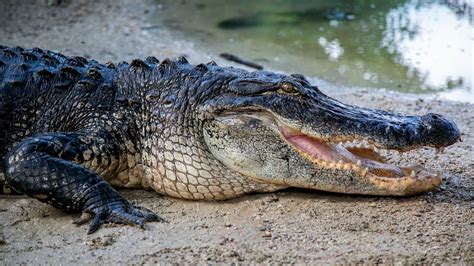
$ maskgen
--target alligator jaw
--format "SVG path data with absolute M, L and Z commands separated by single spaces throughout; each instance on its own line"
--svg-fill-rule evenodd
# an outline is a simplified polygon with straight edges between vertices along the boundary
M 207 100 L 200 108 L 204 122 L 204 137 L 207 147 L 214 157 L 231 170 L 257 182 L 282 186 L 298 187 L 353 194 L 386 195 L 411 195 L 426 192 L 440 185 L 441 177 L 418 166 L 410 167 L 400 167 L 387 163 L 375 150 L 362 148 L 345 148 L 337 143 L 356 140 L 365 141 L 379 148 L 391 150 L 406 151 L 424 147 L 432 147 L 442 149 L 459 141 L 460 132 L 455 123 L 442 115 L 431 113 L 423 115 L 404 115 L 399 113 L 354 106 L 342 103 L 324 94 L 306 81 L 298 78 L 264 72 L 254 72 L 232 80 L 226 86 L 226 94 Z
M 279 123 L 279 129 L 281 137 L 303 157 L 319 167 L 356 173 L 359 178 L 365 179 L 374 186 L 379 188 L 379 193 L 370 190 L 370 194 L 376 194 L 385 195 L 388 190 L 390 195 L 409 195 L 423 193 L 437 187 L 441 184 L 441 174 L 437 173 L 431 173 L 426 169 L 419 165 L 407 167 L 401 167 L 387 163 L 383 157 L 378 152 L 374 144 L 363 147 L 356 146 L 352 147 L 344 147 L 342 142 L 325 140 L 317 137 L 308 135 Z M 332 191 L 338 192 L 349 193 L 346 189 L 340 191 L 336 188 L 331 188 Z M 352 139 L 351 143 L 366 142 L 363 140 Z

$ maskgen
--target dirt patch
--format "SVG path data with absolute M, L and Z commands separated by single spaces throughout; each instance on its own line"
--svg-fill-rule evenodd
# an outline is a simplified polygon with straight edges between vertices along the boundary
M 156 263 L 304 263 L 460 263 L 473 264 L 473 246 L 474 105 L 418 98 L 410 95 L 381 91 L 372 91 L 335 88 L 319 80 L 313 79 L 325 92 L 345 102 L 413 114 L 436 112 L 444 114 L 454 119 L 464 133 L 463 142 L 450 147 L 442 154 L 436 154 L 433 148 L 407 153 L 400 157 L 395 156 L 390 159 L 400 164 L 424 163 L 427 167 L 445 172 L 445 181 L 439 189 L 422 196 L 406 198 L 368 197 L 341 195 L 294 189 L 268 194 L 251 195 L 224 202 L 199 202 L 179 200 L 140 190 L 121 190 L 125 197 L 158 213 L 166 219 L 168 223 L 150 223 L 148 231 L 133 227 L 109 225 L 90 236 L 86 235 L 87 227 L 75 227 L 71 221 L 79 216 L 67 214 L 32 199 L 21 197 L 0 197 L 0 256 L 5 264 L 36 264 L 40 262 L 51 264 L 66 264 L 105 263 L 109 264 Z M 96 59 L 103 62 L 125 60 L 153 55 L 159 58 L 187 55 L 193 63 L 215 59 L 219 62 L 218 56 L 200 53 L 191 43 L 174 39 L 171 31 L 147 24 L 146 15 L 159 6 L 153 1 L 106 1 L 100 4 L 93 1 L 62 1 L 61 5 L 48 7 L 45 1 L 0 1 L 0 43 L 6 45 L 36 46 L 73 55 L 80 55 Z

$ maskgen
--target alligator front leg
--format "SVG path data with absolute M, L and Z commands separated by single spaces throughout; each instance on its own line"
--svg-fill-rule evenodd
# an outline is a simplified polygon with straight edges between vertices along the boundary
M 74 133 L 52 133 L 41 135 L 26 139 L 16 146 L 8 155 L 5 162 L 6 178 L 13 189 L 65 211 L 75 211 L 82 212 L 81 218 L 74 222 L 79 225 L 92 220 L 88 233 L 94 233 L 103 223 L 121 223 L 137 225 L 143 228 L 146 221 L 157 221 L 161 219 L 149 210 L 132 205 L 96 173 L 85 166 L 91 166 L 90 158 L 97 158 L 100 154 L 90 154 L 99 151 L 102 158 L 101 162 L 110 163 L 110 158 L 104 160 L 104 156 L 117 156 L 118 145 L 106 141 L 109 137 L 104 136 L 105 131 L 92 137 Z M 93 164 L 99 168 L 97 159 Z

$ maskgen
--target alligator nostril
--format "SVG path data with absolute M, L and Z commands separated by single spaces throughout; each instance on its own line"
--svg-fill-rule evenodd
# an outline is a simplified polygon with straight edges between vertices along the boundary
M 428 146 L 437 147 L 445 147 L 455 143 L 459 140 L 460 134 L 459 130 L 454 122 L 439 114 L 430 113 L 421 117 L 420 122 L 420 131 L 422 135 L 425 140 L 424 145 Z

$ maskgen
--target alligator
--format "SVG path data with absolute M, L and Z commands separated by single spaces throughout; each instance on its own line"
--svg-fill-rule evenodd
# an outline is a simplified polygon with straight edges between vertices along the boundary
M 221 200 L 235 198 L 249 193 L 268 192 L 294 187 L 349 194 L 404 196 L 424 193 L 440 185 L 442 176 L 419 165 L 399 167 L 388 162 L 377 150 L 407 151 L 427 147 L 441 149 L 460 141 L 460 131 L 454 122 L 439 114 L 408 115 L 347 105 L 324 94 L 301 74 L 284 75 L 266 71 L 251 72 L 237 68 L 218 66 L 215 62 L 193 65 L 184 57 L 160 61 L 153 57 L 112 64 L 43 50 L 0 46 L 0 142 L 1 170 L 8 185 L 14 190 L 65 211 L 81 213 L 81 217 L 73 222 L 79 225 L 89 223 L 89 233 L 95 232 L 103 223 L 120 223 L 144 227 L 146 222 L 163 220 L 160 216 L 145 208 L 132 204 L 119 194 L 113 187 L 153 189 L 158 193 L 178 198 L 197 200 Z

